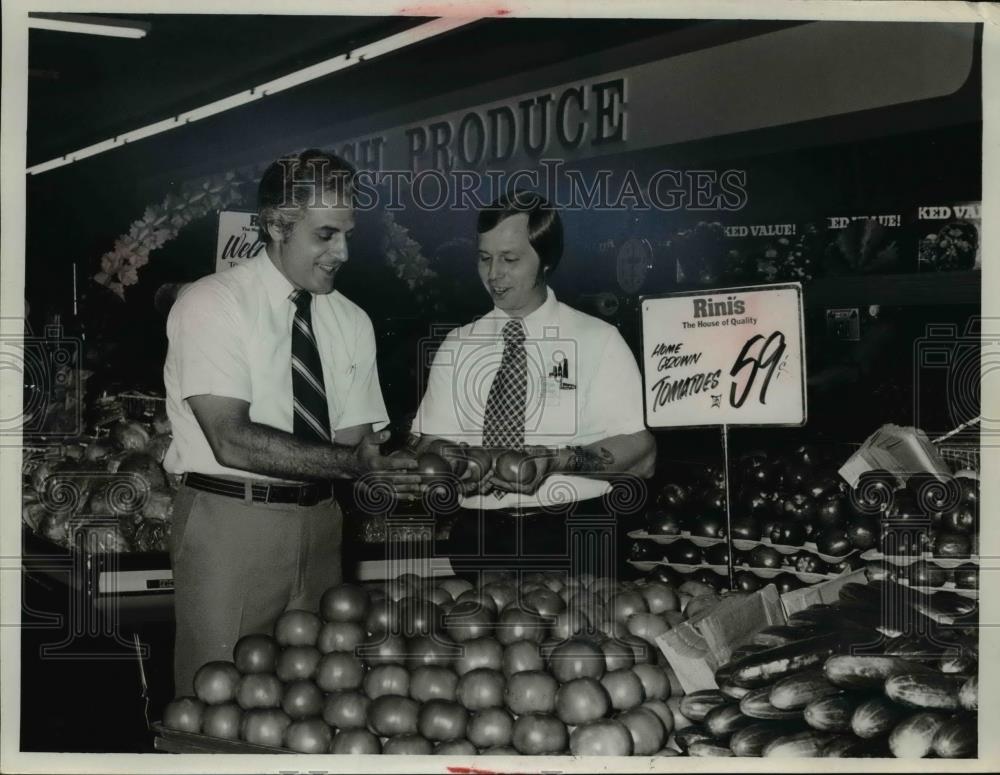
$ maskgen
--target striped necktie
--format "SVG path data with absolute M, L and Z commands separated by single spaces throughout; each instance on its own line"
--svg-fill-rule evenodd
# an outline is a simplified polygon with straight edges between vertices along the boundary
M 292 324 L 291 355 L 293 398 L 293 434 L 302 439 L 327 442 L 331 440 L 328 408 L 324 385 L 322 366 L 311 322 L 311 310 L 312 294 L 298 289 L 289 296 L 296 308 Z
M 527 398 L 527 363 L 525 347 L 525 333 L 520 320 L 512 319 L 505 324 L 502 333 L 505 344 L 501 364 L 490 390 L 484 415 L 483 436 L 483 446 L 489 448 L 508 448 L 522 450 L 524 445 L 525 417 Z

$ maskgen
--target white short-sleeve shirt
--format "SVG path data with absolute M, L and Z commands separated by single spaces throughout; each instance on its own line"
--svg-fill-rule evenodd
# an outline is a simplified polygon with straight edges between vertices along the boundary
M 525 445 L 584 446 L 611 436 L 635 433 L 645 429 L 640 374 L 635 358 L 616 327 L 559 302 L 549 288 L 545 303 L 523 319 L 528 367 L 528 397 L 526 409 Z M 504 347 L 501 330 L 510 317 L 496 307 L 490 313 L 469 324 L 450 331 L 434 356 L 427 386 L 413 424 L 414 433 L 439 437 L 476 446 L 482 443 L 483 418 L 489 392 L 500 365 Z M 610 488 L 608 482 L 584 477 L 554 475 L 547 478 L 535 496 L 509 494 L 499 499 L 493 495 L 466 497 L 461 505 L 472 509 L 527 508 L 601 496 Z
M 293 287 L 264 252 L 242 265 L 202 278 L 184 290 L 171 309 L 167 322 L 169 345 L 164 371 L 168 415 L 174 437 L 163 464 L 172 473 L 196 472 L 201 474 L 247 476 L 247 472 L 220 465 L 186 399 L 203 393 L 249 401 L 251 421 L 289 432 L 293 430 L 291 355 L 291 329 L 295 308 L 289 297 Z M 314 295 L 311 316 L 320 356 L 332 430 L 370 423 L 378 430 L 389 424 L 377 373 L 373 327 L 367 313 L 336 290 L 328 295 Z M 255 473 L 253 478 L 270 478 Z

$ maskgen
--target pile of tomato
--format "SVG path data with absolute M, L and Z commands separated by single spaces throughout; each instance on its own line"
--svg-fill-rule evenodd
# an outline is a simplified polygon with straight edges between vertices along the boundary
M 679 709 L 681 689 L 654 640 L 680 618 L 692 595 L 653 579 L 630 582 L 555 573 L 487 574 L 479 587 L 455 577 L 432 582 L 409 573 L 375 589 L 346 583 L 327 590 L 317 612 L 290 609 L 280 616 L 270 633 L 247 635 L 236 643 L 231 661 L 210 662 L 198 669 L 190 695 L 174 699 L 164 710 L 163 725 L 169 729 L 305 753 L 499 755 L 680 755 L 671 738 L 676 725 L 687 723 Z

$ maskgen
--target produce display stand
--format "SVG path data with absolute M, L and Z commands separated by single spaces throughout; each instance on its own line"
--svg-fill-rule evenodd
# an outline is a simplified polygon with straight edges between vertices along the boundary
M 158 751 L 167 753 L 258 754 L 290 754 L 290 750 L 252 744 L 239 740 L 229 740 L 198 734 L 168 729 L 159 722 L 153 722 L 150 729 L 155 733 L 154 748 Z
M 168 553 L 163 552 L 109 553 L 92 553 L 80 547 L 66 548 L 36 534 L 26 526 L 22 526 L 22 568 L 25 573 L 49 588 L 55 585 L 67 588 L 75 599 L 101 613 L 139 622 L 168 620 L 173 614 L 173 580 Z

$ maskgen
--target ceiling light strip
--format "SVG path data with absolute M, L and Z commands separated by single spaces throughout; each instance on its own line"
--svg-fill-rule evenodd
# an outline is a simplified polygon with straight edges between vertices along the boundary
M 32 29 L 38 29 L 61 32 L 87 34 L 123 38 L 140 39 L 146 36 L 146 30 L 140 28 L 96 23 L 29 17 L 27 26 Z
M 129 143 L 137 141 L 246 104 L 285 90 L 340 71 L 361 63 L 423 41 L 474 22 L 478 17 L 466 18 L 440 18 L 387 37 L 349 52 L 254 87 L 249 90 L 221 99 L 176 116 L 118 136 L 28 168 L 27 174 L 36 175 Z M 31 23 L 49 20 L 31 19 Z

